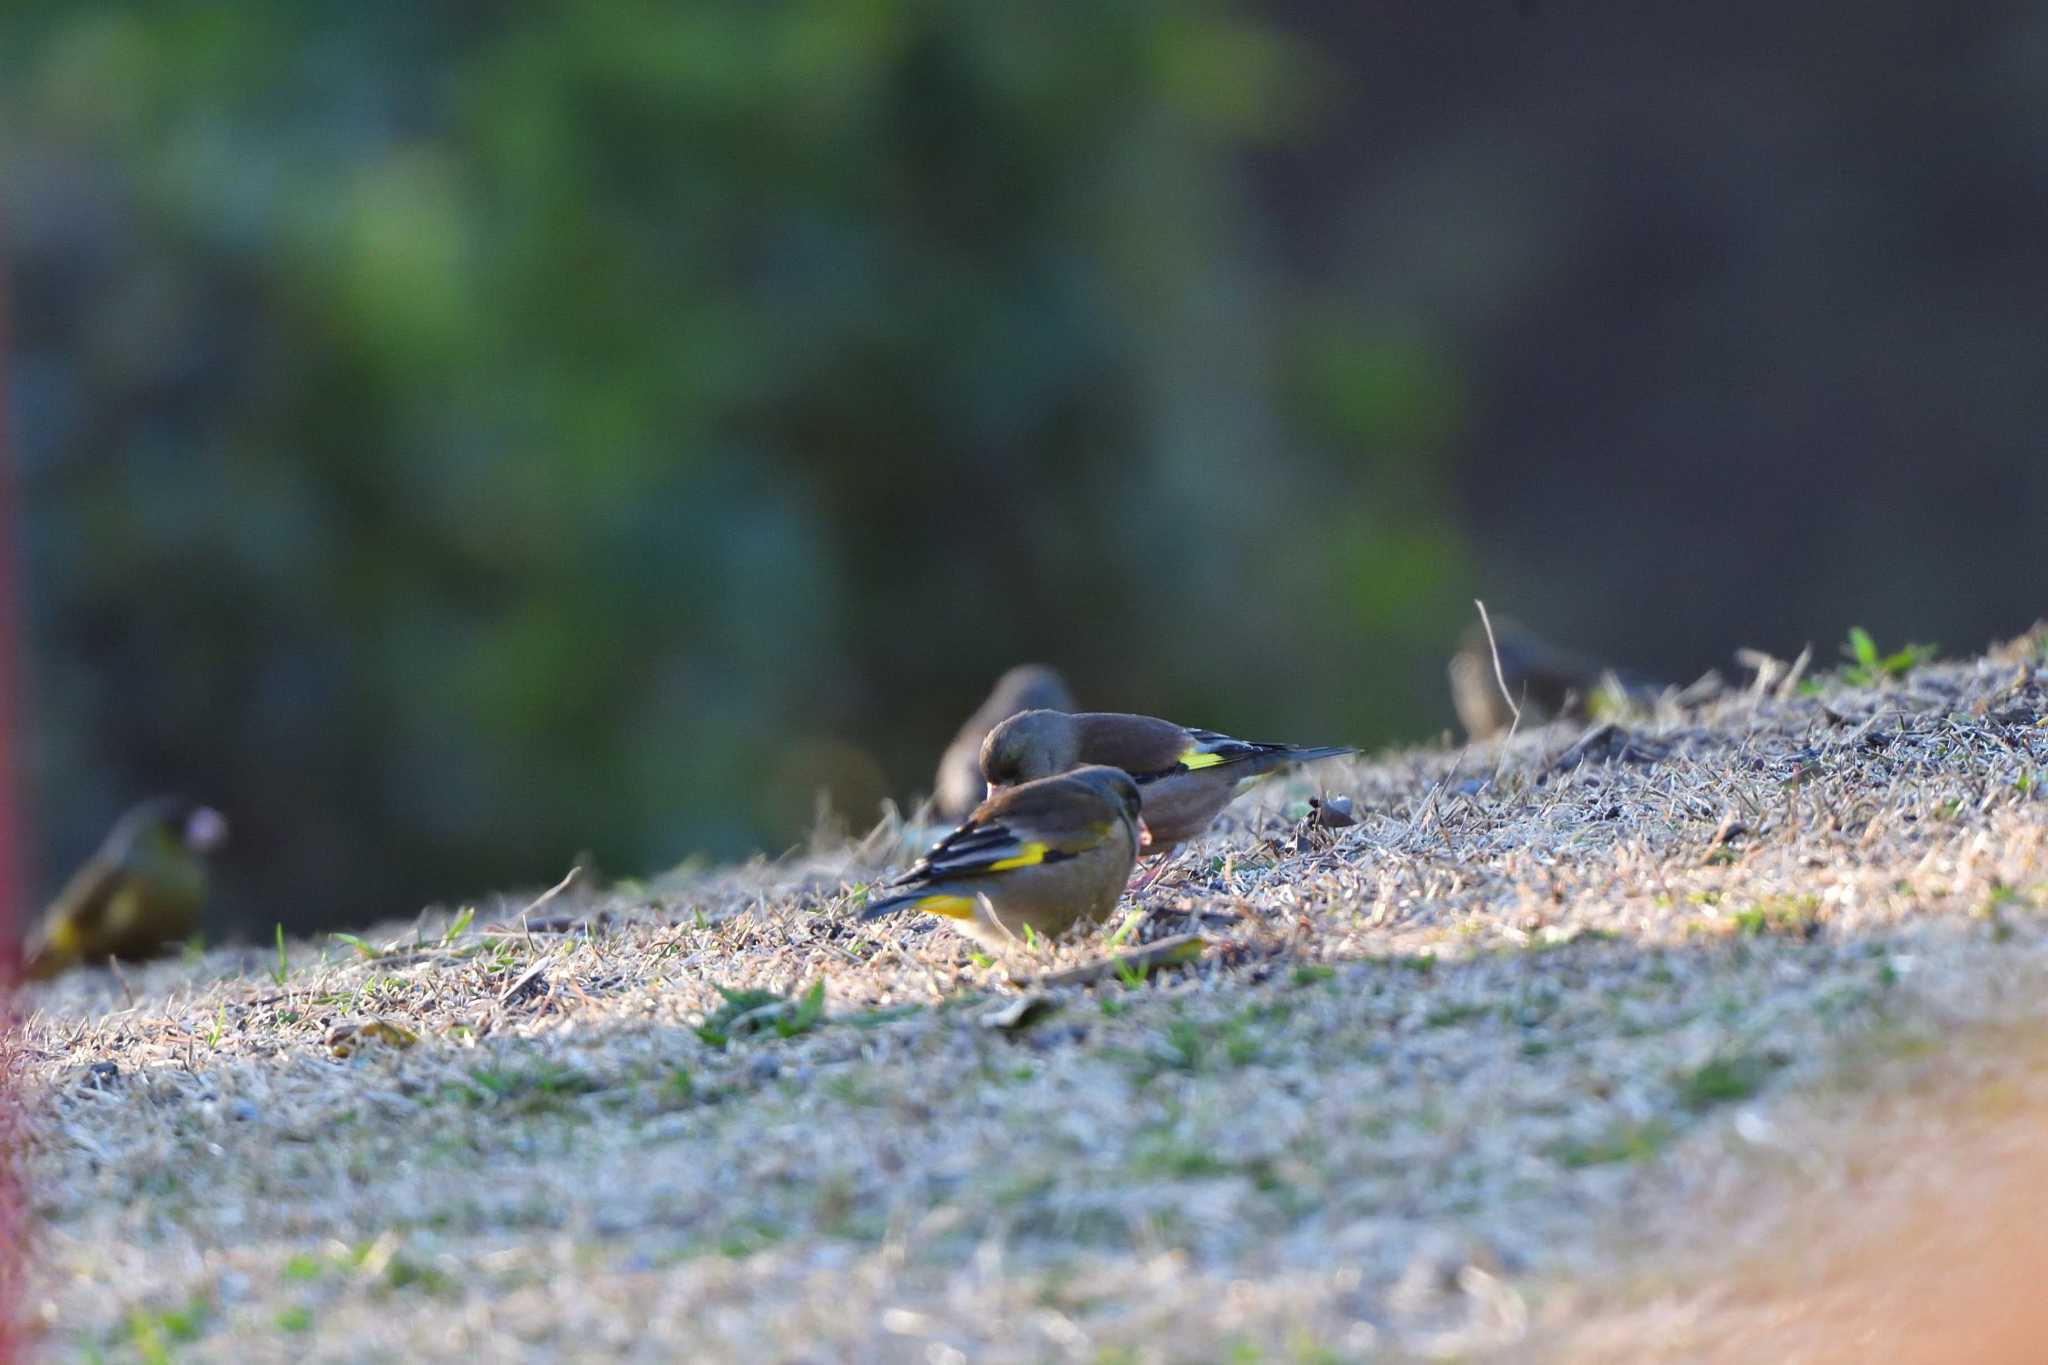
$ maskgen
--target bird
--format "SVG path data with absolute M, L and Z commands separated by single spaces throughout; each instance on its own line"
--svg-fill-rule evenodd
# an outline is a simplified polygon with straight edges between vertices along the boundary
M 1509 697 L 1520 710 L 1522 724 L 1538 724 L 1560 718 L 1584 719 L 1608 676 L 1613 676 L 1623 698 L 1649 700 L 1661 689 L 1655 682 L 1629 673 L 1616 674 L 1594 661 L 1557 646 L 1512 620 L 1494 615 L 1492 645 L 1484 628 L 1475 624 L 1464 633 L 1447 669 L 1454 707 L 1470 739 L 1483 739 L 1508 730 L 1515 719 Z M 1497 645 L 1500 668 L 1497 678 L 1493 661 Z
M 77 965 L 110 957 L 143 958 L 193 933 L 207 889 L 206 859 L 226 840 L 227 821 L 211 808 L 180 797 L 160 797 L 140 803 L 123 815 L 97 849 L 47 908 L 25 944 L 24 975 L 31 980 L 49 979 Z
M 980 707 L 965 721 L 939 761 L 934 788 L 934 811 L 941 819 L 956 822 L 964 819 L 986 798 L 987 788 L 980 769 L 980 756 L 985 737 L 997 724 L 1022 711 L 1044 708 L 1067 711 L 1075 704 L 1066 683 L 1057 671 L 1044 664 L 1020 664 L 1004 673 Z
M 1121 713 L 1070 713 L 1040 709 L 1014 716 L 991 731 L 982 750 L 981 769 L 992 789 L 1002 789 L 1084 764 L 1109 764 L 1130 774 L 1142 794 L 1143 845 L 1148 853 L 1164 854 L 1203 832 L 1237 793 L 1240 783 L 1286 766 L 1358 752 L 1346 746 L 1301 747 L 1283 744 L 1246 742 L 1214 731 L 1187 728 L 1161 718 Z
M 956 931 L 995 950 L 1029 938 L 1056 938 L 1077 924 L 1102 922 L 1113 912 L 1136 860 L 1141 796 L 1131 776 L 1113 767 L 1091 765 L 1005 789 L 986 800 L 860 914 L 863 922 L 911 908 L 945 919 Z

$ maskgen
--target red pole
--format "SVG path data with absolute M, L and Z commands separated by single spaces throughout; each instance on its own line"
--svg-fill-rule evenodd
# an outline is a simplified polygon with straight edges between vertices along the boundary
M 23 1354 L 25 1201 L 20 1169 L 22 1128 L 15 1089 L 16 1022 L 15 988 L 19 979 L 22 933 L 27 917 L 22 898 L 26 884 L 19 843 L 20 817 L 17 800 L 20 655 L 17 608 L 20 596 L 15 537 L 16 487 L 9 439 L 7 302 L 4 270 L 0 270 L 0 1365 L 10 1365 Z

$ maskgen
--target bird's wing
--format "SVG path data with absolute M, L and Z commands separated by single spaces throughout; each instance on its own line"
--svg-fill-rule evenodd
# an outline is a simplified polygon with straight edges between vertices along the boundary
M 1121 769 L 1142 781 L 1185 769 L 1178 766 L 1197 745 L 1193 733 L 1171 722 L 1152 717 L 1117 713 L 1085 713 L 1074 716 L 1079 729 L 1079 753 L 1082 762 L 1104 764 Z
M 1040 867 L 1072 859 L 1104 846 L 1129 825 L 1121 810 L 1086 783 L 1059 776 L 1001 790 L 975 810 L 967 822 L 940 841 L 861 913 L 864 920 L 912 907 L 955 919 L 975 918 L 975 880 L 1021 869 Z
M 933 846 L 896 885 L 987 875 L 1064 860 L 1102 845 L 1113 836 L 1120 814 L 1089 787 L 1062 777 L 1026 784 L 998 792 L 974 811 L 967 822 Z
M 1341 749 L 1297 750 L 1291 745 L 1247 742 L 1216 731 L 1185 728 L 1157 718 L 1109 713 L 1092 713 L 1075 717 L 1082 727 L 1081 753 L 1084 760 L 1122 768 L 1142 785 L 1189 772 L 1225 766 L 1250 765 L 1255 773 L 1286 762 L 1350 751 Z
M 1072 841 L 1030 837 L 1001 819 L 972 820 L 933 846 L 896 884 L 901 886 L 989 875 L 1019 868 L 1064 860 L 1101 840 L 1100 834 L 1077 848 Z
M 1182 770 L 1192 770 L 1245 761 L 1262 756 L 1287 752 L 1290 746 L 1245 741 L 1217 732 L 1192 728 L 1188 733 L 1193 742 L 1178 759 Z
M 1093 840 L 1075 847 L 1072 840 L 1030 837 L 997 818 L 981 818 L 981 813 L 937 844 L 888 889 L 888 894 L 868 905 L 860 917 L 865 921 L 911 907 L 955 919 L 974 919 L 975 899 L 958 884 L 1020 868 L 1048 865 L 1071 858 L 1107 837 L 1107 826 L 1089 836 Z
M 1173 769 L 1140 779 L 1141 783 L 1174 774 L 1213 768 L 1227 768 L 1240 782 L 1291 764 L 1355 753 L 1355 749 L 1343 746 L 1304 747 L 1285 744 L 1247 742 L 1218 732 L 1196 729 L 1188 731 L 1192 742 Z

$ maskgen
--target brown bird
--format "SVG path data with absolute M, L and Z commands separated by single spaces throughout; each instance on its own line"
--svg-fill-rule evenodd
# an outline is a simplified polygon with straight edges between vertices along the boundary
M 1056 938 L 1075 924 L 1104 921 L 1114 909 L 1132 870 L 1138 846 L 1139 790 L 1128 775 L 1114 767 L 1088 766 L 995 793 L 888 889 L 892 893 L 863 910 L 862 921 L 910 908 L 945 918 L 958 932 L 996 949 L 1027 937 Z
M 1070 713 L 1036 709 L 1008 719 L 990 732 L 982 750 L 981 769 L 992 788 L 1004 788 L 1084 764 L 1106 764 L 1129 772 L 1142 794 L 1146 852 L 1162 853 L 1203 832 L 1233 798 L 1242 782 L 1287 766 L 1357 752 L 1346 746 L 1303 747 L 1242 741 L 1213 731 L 1185 728 L 1163 719 L 1123 713 Z
M 79 964 L 111 957 L 142 958 L 189 936 L 195 930 L 207 887 L 206 857 L 223 843 L 228 827 L 218 812 L 182 798 L 166 797 L 143 802 L 126 813 L 45 912 L 26 944 L 24 970 L 28 979 L 46 979 Z
M 1063 679 L 1053 668 L 1040 664 L 1023 664 L 1009 670 L 998 680 L 989 696 L 962 726 L 941 759 L 935 779 L 934 809 L 941 819 L 955 821 L 965 819 L 988 794 L 980 766 L 980 755 L 986 736 L 997 724 L 1023 711 L 1037 709 L 1072 710 L 1073 699 Z
M 1556 646 L 1517 623 L 1497 615 L 1492 618 L 1502 680 L 1522 713 L 1522 724 L 1533 725 L 1560 718 L 1584 718 L 1607 677 L 1614 676 L 1625 697 L 1647 700 L 1661 690 L 1655 683 L 1631 674 L 1615 674 L 1592 660 Z M 1507 731 L 1515 718 L 1495 673 L 1492 651 L 1484 627 L 1475 624 L 1464 633 L 1447 669 L 1454 707 L 1470 738 L 1481 739 Z

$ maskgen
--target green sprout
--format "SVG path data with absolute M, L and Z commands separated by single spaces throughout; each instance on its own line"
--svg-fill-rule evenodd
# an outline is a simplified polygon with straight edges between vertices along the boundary
M 1869 633 L 1862 626 L 1850 627 L 1843 653 L 1851 661 L 1843 670 L 1843 680 L 1858 686 L 1874 686 L 1886 681 L 1902 678 L 1915 668 L 1936 658 L 1938 647 L 1932 644 L 1912 643 L 1889 655 L 1882 653 Z

